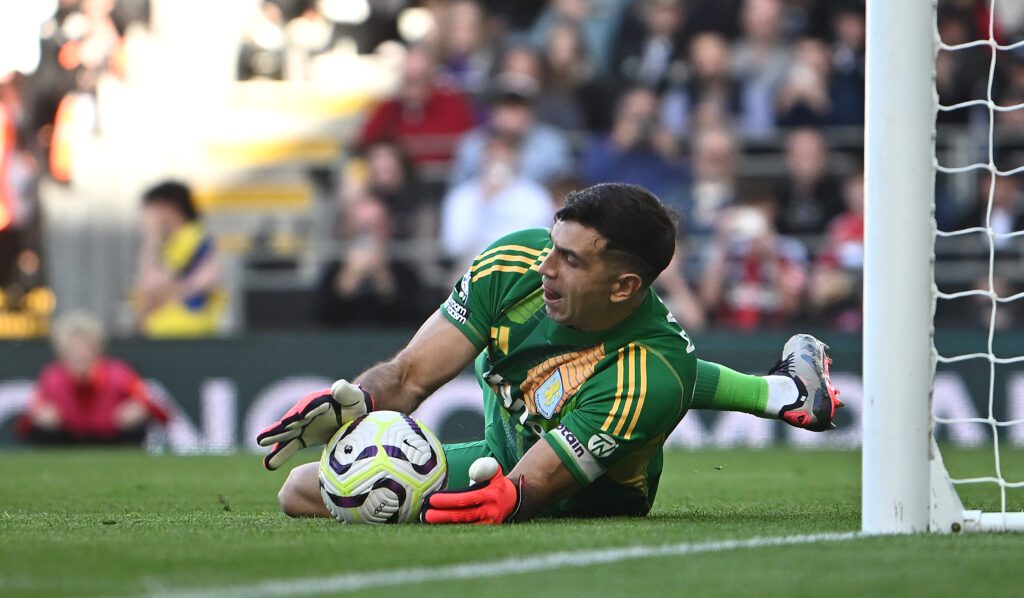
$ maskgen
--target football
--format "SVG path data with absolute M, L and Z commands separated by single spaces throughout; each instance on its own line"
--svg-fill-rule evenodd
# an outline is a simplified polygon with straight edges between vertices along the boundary
M 346 523 L 404 523 L 417 519 L 425 495 L 444 487 L 447 477 L 447 465 L 440 442 L 430 430 L 407 415 L 391 411 L 377 411 L 358 418 L 340 428 L 324 449 L 319 468 L 319 485 L 325 505 L 336 520 Z

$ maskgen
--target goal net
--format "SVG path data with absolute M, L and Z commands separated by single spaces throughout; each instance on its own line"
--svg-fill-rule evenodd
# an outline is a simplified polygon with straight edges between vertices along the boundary
M 1024 348 L 998 342 L 1014 300 L 1024 300 L 1024 293 L 1014 293 L 1012 283 L 1021 258 L 1013 259 L 1024 233 L 1013 228 L 1012 207 L 1018 174 L 1024 172 L 1024 154 L 1005 150 L 1001 126 L 1013 112 L 1024 109 L 1024 96 L 1009 102 L 994 91 L 1006 83 L 997 79 L 999 61 L 1020 60 L 1011 53 L 1024 50 L 1024 40 L 1001 40 L 997 0 L 989 0 L 972 13 L 976 20 L 987 21 L 987 34 L 977 39 L 940 38 L 935 2 L 868 0 L 867 105 L 865 134 L 866 236 L 864 359 L 864 422 L 862 526 L 866 533 L 944 532 L 1024 530 L 1020 502 L 1008 499 L 1014 489 L 1024 488 L 1024 476 L 1014 479 L 1004 464 L 1014 426 L 1024 426 L 1024 414 L 1015 414 L 1001 401 L 1008 393 L 996 391 L 1000 368 L 1024 362 Z M 987 370 L 987 408 L 975 416 L 951 416 L 933 412 L 932 392 L 935 368 L 978 367 Z M 935 437 L 936 428 L 981 427 L 993 461 L 985 472 L 951 476 Z M 979 322 L 988 329 L 986 345 L 964 349 L 963 343 L 947 343 L 936 332 L 934 314 L 938 311 L 988 312 Z M 936 177 L 944 201 L 958 193 L 978 195 L 977 214 L 952 226 L 937 227 Z M 977 97 L 939 98 L 935 82 L 947 83 L 952 64 L 975 65 L 981 76 Z M 976 495 L 982 485 L 994 490 L 998 500 L 981 501 L 986 509 L 965 508 L 963 498 Z M 974 265 L 941 259 L 949 248 L 975 248 Z M 936 128 L 936 118 L 961 122 L 951 129 Z

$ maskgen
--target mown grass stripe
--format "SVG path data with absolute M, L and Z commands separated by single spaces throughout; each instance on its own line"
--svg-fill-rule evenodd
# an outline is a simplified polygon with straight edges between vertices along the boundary
M 393 569 L 362 573 L 333 575 L 316 578 L 280 579 L 249 585 L 231 586 L 175 591 L 160 591 L 146 594 L 153 598 L 211 598 L 245 596 L 249 598 L 322 594 L 359 591 L 375 588 L 430 582 L 473 579 L 568 568 L 610 564 L 631 560 L 805 544 L 846 541 L 863 537 L 858 531 L 799 535 L 758 537 L 745 539 L 682 543 L 650 546 L 643 545 L 581 551 L 568 551 L 499 560 L 470 562 L 442 567 Z

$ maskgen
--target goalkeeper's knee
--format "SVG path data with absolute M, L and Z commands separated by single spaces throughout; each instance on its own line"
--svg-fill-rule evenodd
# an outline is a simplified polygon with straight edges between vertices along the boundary
M 301 504 L 302 502 L 293 482 L 293 478 L 296 470 L 292 470 L 280 489 L 277 496 L 279 505 L 282 512 L 290 517 L 296 517 L 301 516 Z
M 330 516 L 319 493 L 317 469 L 318 463 L 313 462 L 293 469 L 279 491 L 278 496 L 278 502 L 282 512 L 290 517 L 309 517 Z

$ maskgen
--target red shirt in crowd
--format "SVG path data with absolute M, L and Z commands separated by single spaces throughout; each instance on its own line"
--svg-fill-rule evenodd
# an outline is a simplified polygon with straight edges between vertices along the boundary
M 768 260 L 758 259 L 752 256 L 745 256 L 738 268 L 739 276 L 730 290 L 718 316 L 720 321 L 731 327 L 743 330 L 754 330 L 766 326 L 780 326 L 784 324 L 787 316 L 781 310 L 777 279 L 781 277 L 802 280 L 804 275 L 801 267 L 784 256 L 776 256 Z
M 865 224 L 863 215 L 847 211 L 841 214 L 833 220 L 827 232 L 827 240 L 826 249 L 819 257 L 818 261 L 820 265 L 836 268 L 859 269 L 863 267 L 864 249 L 864 232 Z
M 461 135 L 473 126 L 473 115 L 470 103 L 461 93 L 443 88 L 434 88 L 426 102 L 421 106 L 411 106 L 397 98 L 384 101 L 376 107 L 364 125 L 357 141 L 360 147 L 382 140 L 395 140 L 415 164 L 446 162 L 452 159 L 456 145 Z
M 52 363 L 42 371 L 39 377 L 35 400 L 48 402 L 56 407 L 59 412 L 63 431 L 76 437 L 103 438 L 116 436 L 119 432 L 115 417 L 116 409 L 126 401 L 139 401 L 145 406 L 152 419 L 165 424 L 169 418 L 167 412 L 153 402 L 144 382 L 130 366 L 116 359 L 100 358 L 84 379 L 79 379 L 61 362 Z M 22 420 L 22 431 L 28 431 L 28 421 Z

